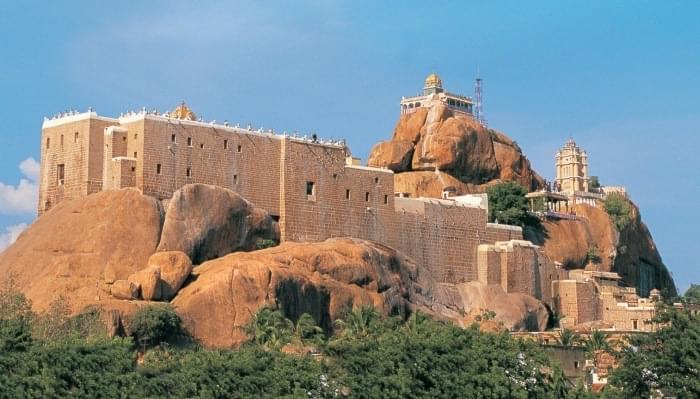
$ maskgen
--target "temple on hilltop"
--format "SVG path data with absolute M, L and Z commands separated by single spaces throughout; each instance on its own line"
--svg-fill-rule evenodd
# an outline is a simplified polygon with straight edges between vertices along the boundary
M 401 115 L 410 113 L 420 108 L 429 108 L 437 102 L 444 103 L 453 111 L 473 116 L 473 101 L 471 97 L 456 94 L 445 91 L 443 87 L 441 78 L 436 73 L 431 73 L 426 77 L 423 92 L 424 94 L 410 97 L 402 97 L 400 104 L 400 111 Z
M 571 137 L 560 150 L 556 154 L 556 176 L 555 183 L 559 191 L 563 193 L 572 194 L 576 192 L 588 192 L 590 179 L 588 172 L 588 157 L 586 151 L 577 146 L 576 142 Z

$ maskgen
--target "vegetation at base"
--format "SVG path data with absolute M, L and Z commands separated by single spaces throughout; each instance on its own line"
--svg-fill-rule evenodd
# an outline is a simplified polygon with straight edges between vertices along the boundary
M 607 195 L 603 202 L 604 208 L 613 221 L 618 230 L 621 231 L 628 226 L 632 219 L 632 209 L 629 200 L 623 195 L 615 193 Z
M 172 337 L 180 333 L 180 320 L 167 305 L 144 306 L 131 321 L 135 338 L 110 338 L 93 327 L 96 313 L 93 309 L 74 317 L 64 316 L 62 303 L 56 303 L 46 315 L 34 315 L 25 297 L 11 290 L 1 289 L 0 297 L 0 398 L 89 397 L 116 398 L 340 398 L 432 398 L 455 397 L 506 398 L 593 398 L 592 394 L 581 387 L 570 387 L 559 368 L 550 363 L 536 343 L 517 340 L 509 335 L 482 332 L 475 326 L 465 329 L 414 312 L 407 320 L 396 317 L 382 318 L 373 307 L 355 306 L 326 336 L 310 315 L 301 315 L 294 324 L 275 309 L 264 308 L 257 313 L 246 330 L 251 338 L 250 342 L 234 349 L 207 349 L 194 345 L 180 345 Z M 647 397 L 649 390 L 658 388 L 679 398 L 699 397 L 700 387 L 698 383 L 700 326 L 696 317 L 671 309 L 662 313 L 659 321 L 668 325 L 655 334 L 632 336 L 632 345 L 619 354 L 621 367 L 612 374 L 610 387 L 603 392 L 604 398 Z M 564 345 L 579 342 L 574 332 L 562 329 L 560 339 Z M 605 334 L 589 339 L 591 348 L 605 348 Z M 52 326 L 59 331 L 48 335 L 44 332 Z M 143 345 L 149 348 L 137 362 Z
M 598 189 L 602 186 L 601 185 L 599 181 L 599 177 L 597 176 L 590 176 L 589 184 L 589 188 L 592 189 Z
M 134 340 L 143 350 L 177 338 L 182 333 L 181 328 L 181 319 L 169 304 L 163 304 L 161 305 L 151 305 L 142 307 L 130 318 L 129 325 L 130 334 Z
M 700 316 L 694 315 L 687 311 L 679 310 L 667 305 L 662 305 L 654 321 L 664 326 L 654 333 L 633 335 L 628 345 L 618 355 L 621 366 L 614 370 L 605 391 L 605 398 L 648 398 L 652 392 L 660 391 L 667 397 L 674 397 L 680 399 L 700 397 L 700 330 Z

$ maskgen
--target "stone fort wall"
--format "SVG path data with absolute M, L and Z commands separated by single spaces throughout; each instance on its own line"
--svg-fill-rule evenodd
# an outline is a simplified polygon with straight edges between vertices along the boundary
M 481 244 L 523 239 L 521 228 L 487 223 L 486 205 L 464 204 L 451 200 L 400 198 L 394 196 L 394 177 L 392 171 L 346 164 L 348 153 L 345 147 L 232 127 L 164 117 L 142 113 L 116 119 L 100 117 L 92 112 L 46 122 L 42 131 L 42 160 L 39 214 L 64 199 L 78 198 L 103 189 L 138 187 L 145 194 L 161 199 L 169 199 L 178 188 L 191 183 L 211 184 L 231 189 L 269 212 L 279 221 L 282 241 L 318 241 L 333 237 L 351 236 L 383 243 L 403 252 L 428 268 L 439 282 L 456 283 L 477 280 L 477 247 Z M 520 273 L 520 279 L 530 281 L 533 267 L 511 266 L 520 262 L 534 262 L 531 256 L 510 259 L 512 275 Z M 58 165 L 63 165 L 64 180 L 58 181 Z

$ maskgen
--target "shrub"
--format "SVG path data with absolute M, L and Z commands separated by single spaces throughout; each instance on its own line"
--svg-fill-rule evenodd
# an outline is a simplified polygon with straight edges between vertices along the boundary
M 149 305 L 141 308 L 134 314 L 129 323 L 129 330 L 136 342 L 144 348 L 154 346 L 167 341 L 173 338 L 181 332 L 181 319 L 170 305 Z
M 596 246 L 593 246 L 588 249 L 586 256 L 586 261 L 595 264 L 599 264 L 603 261 Z
M 604 201 L 604 208 L 615 224 L 615 225 L 620 232 L 631 223 L 631 207 L 627 198 L 620 194 L 609 194 Z

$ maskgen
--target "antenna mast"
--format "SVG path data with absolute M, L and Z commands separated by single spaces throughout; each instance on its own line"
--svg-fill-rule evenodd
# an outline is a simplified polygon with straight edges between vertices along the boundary
M 482 80 L 480 77 L 479 71 L 477 69 L 477 75 L 475 81 L 475 102 L 476 100 L 475 109 L 475 118 L 482 126 L 487 127 L 487 122 L 484 116 L 483 107 L 483 99 Z

